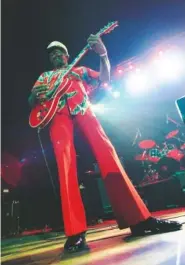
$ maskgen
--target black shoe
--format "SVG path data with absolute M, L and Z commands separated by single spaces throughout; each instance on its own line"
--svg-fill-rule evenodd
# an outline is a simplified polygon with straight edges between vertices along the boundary
M 87 244 L 86 241 L 85 236 L 85 232 L 72 236 L 68 237 L 67 241 L 65 243 L 64 247 L 64 251 L 69 253 L 73 253 L 85 250 L 88 250 L 89 249 Z
M 157 219 L 157 218 L 150 217 L 145 221 L 141 222 L 134 226 L 132 226 L 130 227 L 132 234 L 132 236 L 142 236 L 147 234 L 148 233 L 152 233 L 152 234 L 169 232 L 179 230 L 182 228 L 182 224 L 181 224 L 178 222 L 166 220 Z

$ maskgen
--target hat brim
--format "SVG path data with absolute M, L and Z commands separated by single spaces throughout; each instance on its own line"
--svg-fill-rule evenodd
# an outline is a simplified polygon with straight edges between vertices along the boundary
M 57 49 L 65 52 L 66 56 L 69 56 L 68 52 L 63 48 L 61 47 L 55 46 L 51 46 L 53 47 L 47 48 L 47 52 L 50 53 L 54 50 L 56 50 Z

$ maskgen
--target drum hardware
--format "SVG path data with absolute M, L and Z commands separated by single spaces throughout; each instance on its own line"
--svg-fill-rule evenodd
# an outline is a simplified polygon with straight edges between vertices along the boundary
M 183 152 L 185 149 L 185 145 L 183 140 L 180 140 L 184 143 L 179 148 L 174 144 L 170 144 L 166 142 L 163 143 L 163 147 L 161 148 L 152 140 L 143 140 L 138 144 L 141 149 L 145 149 L 141 152 L 143 153 L 135 156 L 135 160 L 141 161 L 142 165 L 144 168 L 144 176 L 142 181 L 141 184 L 145 183 L 150 184 L 171 177 L 182 168 L 180 163 L 182 159 L 185 155 Z M 171 134 L 167 134 L 169 135 L 171 136 L 175 134 L 175 133 Z M 169 138 L 170 139 L 173 137 Z M 151 148 L 154 147 L 156 148 Z
M 158 162 L 161 156 L 161 153 L 159 148 L 157 148 L 149 150 L 149 161 L 154 162 L 154 163 Z
M 170 123 L 169 122 L 169 121 L 174 124 L 178 127 L 179 127 L 183 126 L 178 122 L 174 120 L 170 117 L 169 116 L 167 113 L 166 118 L 166 124 Z
M 158 145 L 153 139 L 143 140 L 138 143 L 139 148 L 142 149 L 142 153 L 135 156 L 135 160 L 140 161 L 141 165 L 144 169 L 144 175 L 142 183 L 146 182 L 150 183 L 166 179 L 170 177 L 175 176 L 176 172 L 183 171 L 185 168 L 185 134 L 181 133 L 182 129 L 181 125 L 172 119 L 167 115 L 167 121 L 169 121 L 176 125 L 176 129 L 170 132 L 164 136 L 165 140 L 162 145 Z
M 135 160 L 139 161 L 143 161 L 141 162 L 146 161 L 147 161 L 149 157 L 146 150 L 144 150 L 143 153 L 135 156 Z
M 176 139 L 179 143 L 184 143 L 185 145 L 185 141 L 180 138 L 174 137 L 172 138 Z
M 133 147 L 135 145 L 138 138 L 139 137 L 141 137 L 141 133 L 139 128 L 137 128 L 136 134 L 132 144 Z
M 178 142 L 178 146 L 174 144 L 167 145 L 168 149 L 167 147 L 166 157 L 170 158 L 174 158 L 173 159 L 180 162 L 185 155 L 184 151 L 185 147 L 185 142 L 183 138 L 181 138 L 184 137 L 184 135 L 182 132 L 181 135 L 182 137 L 180 138 L 179 136 L 180 132 L 180 129 L 176 129 L 178 130 L 174 130 L 168 133 L 165 138 L 168 140 L 171 139 L 177 140 Z M 177 126 L 177 128 L 179 124 L 175 122 L 175 123 Z
M 152 164 L 148 164 L 146 168 L 145 166 L 144 173 L 144 177 L 140 184 L 141 185 L 152 183 L 160 180 L 160 178 L 159 174 Z
M 185 143 L 181 145 L 180 148 L 181 150 L 185 150 Z

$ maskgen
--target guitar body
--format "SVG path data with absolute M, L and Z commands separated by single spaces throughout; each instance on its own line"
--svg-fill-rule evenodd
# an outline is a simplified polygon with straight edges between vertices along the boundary
M 60 85 L 56 94 L 52 99 L 43 101 L 42 103 L 36 105 L 32 110 L 29 117 L 29 125 L 33 128 L 44 128 L 52 119 L 57 111 L 59 102 L 62 96 L 68 91 L 72 84 L 72 81 L 69 81 L 69 79 L 67 77 L 64 82 Z

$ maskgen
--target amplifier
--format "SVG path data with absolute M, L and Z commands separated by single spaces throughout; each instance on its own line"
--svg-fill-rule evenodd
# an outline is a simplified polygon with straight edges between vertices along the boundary
M 142 195 L 142 198 L 149 209 L 150 211 L 154 211 L 166 209 L 170 208 L 179 207 L 185 206 L 185 195 L 181 187 L 180 181 L 176 178 L 170 178 L 166 180 L 165 181 L 153 184 L 151 184 L 141 187 L 139 193 L 143 194 Z
M 181 188 L 184 189 L 185 189 L 185 170 L 181 170 L 183 171 L 177 171 L 173 176 L 178 179 L 181 185 Z
M 83 184 L 80 189 L 82 198 L 86 212 L 87 220 L 96 219 L 105 219 L 109 218 L 109 215 L 112 219 L 113 212 L 107 194 L 103 181 L 101 178 L 100 174 L 88 174 L 89 175 L 84 179 Z
M 20 222 L 19 216 L 20 210 L 20 206 L 19 201 L 17 201 L 13 200 L 15 201 L 3 202 L 2 205 L 2 236 L 5 237 L 14 235 L 19 234 L 20 226 L 19 228 Z

